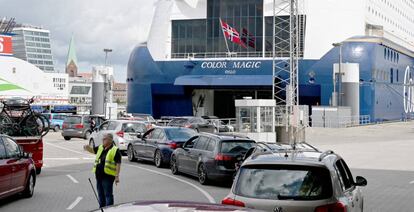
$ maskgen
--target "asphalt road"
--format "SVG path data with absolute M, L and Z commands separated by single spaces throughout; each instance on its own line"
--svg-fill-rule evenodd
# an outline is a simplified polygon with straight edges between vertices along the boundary
M 97 208 L 98 204 L 89 183 L 88 177 L 95 183 L 93 172 L 91 172 L 94 156 L 82 150 L 82 145 L 86 144 L 86 140 L 74 139 L 65 142 L 58 133 L 51 133 L 45 138 L 44 152 L 45 166 L 38 177 L 34 196 L 29 199 L 22 199 L 17 196 L 0 201 L 0 211 L 20 212 L 31 211 L 35 212 L 56 211 L 89 211 Z M 115 203 L 128 202 L 138 200 L 186 200 L 206 202 L 219 202 L 229 191 L 229 185 L 209 186 L 201 186 L 196 179 L 186 176 L 175 176 L 171 174 L 169 169 L 159 169 L 149 163 L 130 163 L 124 157 L 121 171 L 120 184 L 114 187 Z M 407 212 L 414 211 L 414 171 L 408 171 L 365 169 L 355 168 L 351 166 L 354 176 L 359 175 L 368 178 L 368 185 L 365 189 L 365 211 L 382 211 L 387 212 L 392 211 Z

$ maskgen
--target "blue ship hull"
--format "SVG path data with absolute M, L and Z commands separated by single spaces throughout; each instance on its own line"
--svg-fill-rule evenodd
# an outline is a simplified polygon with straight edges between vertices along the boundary
M 272 60 L 260 58 L 216 59 L 205 59 L 154 61 L 145 44 L 135 48 L 131 54 L 128 65 L 127 83 L 128 87 L 128 100 L 127 111 L 131 113 L 148 113 L 156 117 L 167 116 L 192 115 L 192 107 L 191 90 L 195 88 L 218 89 L 254 89 L 258 88 L 271 90 Z M 344 63 L 358 63 L 360 68 L 360 115 L 369 115 L 372 121 L 398 120 L 407 116 L 404 106 L 404 96 L 408 95 L 404 91 L 404 77 L 407 66 L 412 67 L 414 63 L 414 58 L 376 42 L 344 42 L 342 49 Z M 318 60 L 299 60 L 300 104 L 310 104 L 329 105 L 333 89 L 332 74 L 333 64 L 339 62 L 339 47 L 335 47 Z

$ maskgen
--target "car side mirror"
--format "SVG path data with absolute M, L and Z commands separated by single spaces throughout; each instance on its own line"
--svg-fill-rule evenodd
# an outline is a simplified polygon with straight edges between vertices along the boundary
M 141 139 L 142 138 L 142 134 L 140 133 L 138 133 L 137 136 L 137 138 Z
M 367 181 L 364 177 L 358 176 L 357 175 L 355 185 L 358 186 L 365 186 L 367 185 Z

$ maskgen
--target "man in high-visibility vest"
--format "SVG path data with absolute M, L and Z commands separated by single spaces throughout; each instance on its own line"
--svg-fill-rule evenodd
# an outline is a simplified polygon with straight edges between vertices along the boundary
M 83 146 L 85 150 L 96 155 L 93 171 L 95 173 L 100 207 L 110 206 L 109 205 L 114 205 L 113 188 L 114 181 L 116 185 L 119 183 L 119 177 L 121 162 L 121 155 L 118 148 L 113 144 L 113 134 L 106 134 L 103 139 L 103 144 L 93 148 L 88 145 Z

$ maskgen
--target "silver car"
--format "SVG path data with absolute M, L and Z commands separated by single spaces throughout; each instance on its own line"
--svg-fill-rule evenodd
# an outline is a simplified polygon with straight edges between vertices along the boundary
M 289 149 L 282 147 L 278 150 L 258 151 L 245 160 L 241 166 L 237 174 L 230 192 L 222 202 L 224 204 L 240 206 L 268 211 L 283 212 L 322 212 L 326 211 L 345 212 L 362 212 L 364 205 L 364 199 L 361 187 L 366 186 L 367 182 L 365 178 L 359 176 L 354 180 L 351 172 L 343 159 L 332 151 L 322 152 L 310 146 L 310 148 L 303 148 Z
M 146 123 L 141 121 L 119 120 L 110 120 L 101 124 L 92 134 L 89 141 L 89 145 L 92 147 L 98 146 L 98 145 L 102 144 L 102 141 L 105 134 L 112 134 L 114 138 L 114 142 L 121 152 L 126 155 L 128 145 L 131 141 L 136 140 L 147 131 Z

